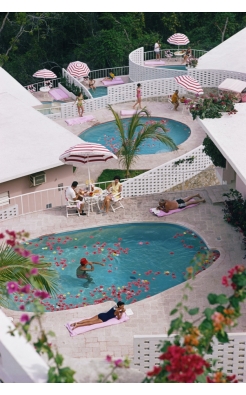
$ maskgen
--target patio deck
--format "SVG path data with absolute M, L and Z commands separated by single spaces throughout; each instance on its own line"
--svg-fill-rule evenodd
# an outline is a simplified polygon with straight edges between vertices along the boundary
M 212 292 L 229 294 L 231 290 L 221 285 L 221 279 L 233 265 L 246 263 L 243 259 L 245 252 L 241 250 L 241 235 L 223 220 L 222 204 L 213 205 L 209 196 L 214 194 L 213 188 L 217 189 L 216 194 L 222 193 L 229 187 L 225 186 L 215 187 L 196 189 L 206 200 L 206 203 L 167 217 L 158 218 L 149 212 L 149 208 L 156 206 L 161 194 L 124 200 L 125 209 L 119 210 L 115 213 L 111 212 L 108 216 L 102 216 L 94 213 L 88 217 L 65 217 L 65 209 L 59 210 L 52 210 L 24 216 L 6 221 L 0 226 L 4 229 L 25 230 L 30 232 L 32 238 L 47 234 L 121 223 L 141 222 L 162 223 L 160 222 L 180 224 L 198 233 L 204 240 L 210 248 L 214 248 L 220 251 L 220 258 L 209 268 L 196 276 L 196 279 L 192 282 L 193 290 L 188 302 L 190 308 L 199 307 L 202 312 L 208 303 L 206 297 L 208 293 Z M 43 324 L 44 329 L 56 331 L 56 338 L 52 341 L 63 355 L 69 359 L 71 366 L 80 358 L 102 358 L 109 354 L 116 357 L 133 355 L 133 336 L 137 334 L 167 334 L 170 318 L 169 313 L 180 300 L 182 296 L 183 283 L 168 290 L 151 297 L 127 306 L 131 308 L 134 313 L 127 322 L 120 325 L 99 329 L 71 338 L 64 324 L 72 319 L 81 319 L 98 314 L 113 305 L 112 301 L 99 305 L 51 313 L 44 313 Z M 242 308 L 242 316 L 238 321 L 238 326 L 229 332 L 246 332 L 246 303 Z M 168 193 L 164 195 L 170 199 L 186 196 L 196 191 L 192 190 L 179 193 Z M 22 313 L 3 309 L 8 316 L 12 316 L 15 322 Z

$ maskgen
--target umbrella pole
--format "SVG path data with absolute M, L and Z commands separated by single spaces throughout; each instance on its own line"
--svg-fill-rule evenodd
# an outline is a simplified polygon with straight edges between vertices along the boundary
M 90 178 L 90 174 L 89 161 L 88 156 L 87 154 L 87 158 L 88 172 L 88 176 L 89 188 L 89 192 L 91 192 L 91 185 Z

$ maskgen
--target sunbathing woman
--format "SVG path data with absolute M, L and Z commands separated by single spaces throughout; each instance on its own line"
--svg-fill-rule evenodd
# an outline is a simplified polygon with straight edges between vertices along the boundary
M 95 80 L 91 78 L 89 78 L 89 89 L 97 90 L 96 89 L 95 84 Z
M 118 320 L 121 319 L 122 315 L 125 311 L 124 304 L 124 302 L 119 301 L 115 307 L 111 308 L 108 312 L 104 313 L 100 313 L 97 315 L 91 318 L 82 320 L 77 322 L 70 325 L 72 329 L 73 330 L 81 326 L 87 326 L 102 323 L 116 317 Z

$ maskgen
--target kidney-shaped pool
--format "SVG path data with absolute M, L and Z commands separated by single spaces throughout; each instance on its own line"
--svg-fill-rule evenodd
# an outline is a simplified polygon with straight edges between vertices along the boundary
M 159 293 L 185 281 L 186 268 L 192 265 L 191 261 L 198 257 L 203 257 L 201 266 L 199 270 L 205 270 L 219 255 L 218 251 L 209 251 L 203 240 L 191 230 L 175 224 L 158 224 L 145 222 L 107 226 L 45 236 L 29 241 L 26 246 L 32 253 L 39 254 L 45 262 L 52 262 L 52 267 L 56 269 L 59 275 L 59 294 L 43 301 L 46 311 L 56 311 L 85 306 L 85 305 L 101 303 L 108 300 L 121 300 L 127 303 L 132 303 Z M 93 272 L 83 272 L 82 278 L 78 278 L 76 273 L 82 257 L 90 261 L 99 262 L 106 266 L 95 264 Z M 26 295 L 13 295 L 8 308 L 18 310 Z

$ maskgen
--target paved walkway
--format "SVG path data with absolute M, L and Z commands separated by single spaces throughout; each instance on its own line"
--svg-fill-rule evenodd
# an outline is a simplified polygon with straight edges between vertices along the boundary
M 196 190 L 206 199 L 206 203 L 165 218 L 158 218 L 149 212 L 149 208 L 156 206 L 161 194 L 124 200 L 125 209 L 121 209 L 104 217 L 95 213 L 87 217 L 72 217 L 66 218 L 64 209 L 60 210 L 52 210 L 24 216 L 1 223 L 1 229 L 25 230 L 30 232 L 32 238 L 46 234 L 55 233 L 106 225 L 122 223 L 143 222 L 159 223 L 163 222 L 180 224 L 198 233 L 204 240 L 209 248 L 214 248 L 220 251 L 220 258 L 209 268 L 197 276 L 193 283 L 193 289 L 189 302 L 189 307 L 199 306 L 202 311 L 207 305 L 206 297 L 209 292 L 224 293 L 230 292 L 230 290 L 221 285 L 221 278 L 233 265 L 246 263 L 243 259 L 244 253 L 241 249 L 241 237 L 234 229 L 223 220 L 222 204 L 213 205 L 209 197 L 212 193 L 212 187 Z M 184 284 L 180 284 L 164 292 L 133 304 L 129 306 L 134 313 L 126 323 L 89 332 L 73 338 L 69 336 L 64 324 L 73 319 L 81 319 L 98 314 L 113 305 L 112 300 L 101 305 L 89 306 L 71 310 L 44 314 L 43 325 L 46 330 L 55 330 L 57 337 L 52 343 L 57 344 L 59 351 L 67 357 L 80 358 L 96 358 L 103 357 L 108 354 L 115 356 L 133 355 L 133 336 L 139 334 L 162 334 L 167 333 L 170 320 L 169 313 L 174 306 L 181 300 Z M 246 305 L 244 305 L 238 326 L 230 331 L 237 332 L 246 332 Z M 195 190 L 176 193 L 165 194 L 171 199 L 186 196 Z M 17 319 L 21 313 L 5 310 L 8 315 Z M 216 194 L 220 193 L 216 185 Z M 225 190 L 221 187 L 221 193 Z

